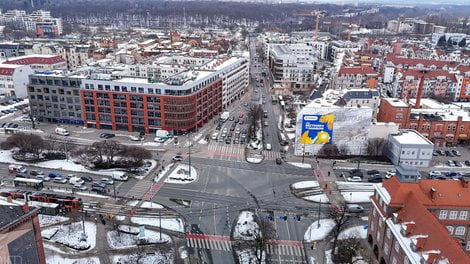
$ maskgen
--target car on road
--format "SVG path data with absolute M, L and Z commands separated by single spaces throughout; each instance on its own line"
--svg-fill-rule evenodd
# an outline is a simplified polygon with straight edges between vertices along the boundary
M 230 131 L 234 131 L 235 130 L 235 126 L 231 126 L 230 129 Z
M 234 121 L 235 117 L 234 119 L 234 116 L 230 116 L 229 121 Z
M 233 144 L 239 144 L 239 140 L 238 139 L 234 139 L 233 142 Z
M 362 178 L 363 176 L 363 172 L 359 169 L 353 169 L 349 171 L 350 176 L 357 176 Z
M 221 132 L 226 133 L 228 132 L 228 129 L 227 128 L 223 128 L 223 131 Z
M 272 151 L 272 145 L 268 143 L 267 145 L 266 143 L 266 150 L 270 151 L 271 149 Z
M 347 180 L 349 182 L 362 182 L 362 178 L 358 176 L 351 176 L 353 177 L 348 177 Z
M 172 160 L 175 161 L 183 161 L 183 156 L 182 158 L 181 154 L 176 154 L 178 155 L 173 156 Z
M 31 170 L 30 173 L 30 175 L 35 176 L 40 175 L 44 175 L 44 172 L 40 170 Z
M 285 146 L 289 145 L 289 142 L 285 140 L 281 140 L 280 143 L 281 146 Z
M 82 177 L 80 178 L 86 182 L 92 182 L 93 180 L 94 179 L 90 176 L 86 175 L 84 176 L 80 176 Z
M 53 179 L 53 182 L 56 183 L 63 184 L 67 183 L 67 180 L 65 178 L 59 177 L 57 177 Z
M 370 175 L 368 178 L 368 182 L 377 183 L 379 183 L 383 181 L 383 179 L 381 175 L 380 174 L 376 174 L 374 175 Z
M 85 181 L 79 177 L 75 176 L 76 177 L 73 177 L 69 179 L 69 183 L 73 185 L 78 185 L 76 184 L 82 185 L 86 182 Z
M 114 184 L 114 180 L 110 178 L 101 178 L 99 181 L 107 185 L 112 185 Z
M 46 181 L 46 182 L 51 180 L 50 179 L 50 178 L 44 175 L 38 175 L 37 174 L 36 179 Z
M 27 173 L 27 169 L 24 167 L 20 165 L 9 165 L 8 167 L 9 173 Z
M 442 176 L 442 173 L 439 171 L 430 171 L 428 174 L 430 179 L 439 178 L 437 177 Z
M 349 213 L 362 213 L 364 212 L 364 208 L 361 206 L 357 204 L 348 204 L 346 208 L 346 212 Z
M 391 177 L 396 175 L 396 170 L 390 170 L 386 172 L 385 177 L 386 178 L 388 179 L 391 178 Z
M 214 132 L 211 137 L 212 140 L 216 140 L 217 138 L 219 133 L 218 132 Z
M 369 175 L 373 175 L 380 174 L 380 172 L 379 171 L 374 169 L 375 170 L 368 170 L 367 173 Z
M 464 164 L 467 166 L 470 166 L 470 160 L 465 160 Z
M 277 165 L 281 165 L 282 163 L 282 159 L 278 157 L 277 159 L 276 157 L 276 163 Z
M 114 135 L 116 134 L 110 133 L 101 133 L 100 136 L 100 138 L 103 138 L 108 139 L 116 136 Z
M 48 175 L 49 178 L 54 178 L 52 179 L 57 178 L 62 178 L 62 175 L 60 173 L 56 172 L 50 172 Z
M 456 172 L 454 172 L 450 171 L 452 172 L 447 172 L 445 176 L 450 178 L 455 177 L 460 175 L 460 173 Z
M 231 144 L 231 139 L 229 138 L 228 137 L 225 141 L 226 144 Z
M 447 160 L 447 165 L 451 167 L 455 167 L 455 163 L 451 160 Z
M 131 135 L 130 138 L 132 141 L 143 141 L 145 139 L 144 136 L 138 135 Z
M 75 190 L 79 190 L 83 191 L 87 190 L 87 187 L 85 185 L 79 184 L 74 184 L 72 188 Z

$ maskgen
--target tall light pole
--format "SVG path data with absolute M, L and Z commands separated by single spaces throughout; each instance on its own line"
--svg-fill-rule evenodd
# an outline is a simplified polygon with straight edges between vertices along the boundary
M 189 132 L 189 140 L 188 155 L 189 171 L 189 177 L 191 180 L 191 132 Z
M 302 164 L 304 164 L 305 152 L 305 143 L 303 143 L 303 147 L 302 158 Z

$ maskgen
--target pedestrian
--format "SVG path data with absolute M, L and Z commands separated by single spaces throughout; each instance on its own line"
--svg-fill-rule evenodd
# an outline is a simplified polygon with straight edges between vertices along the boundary
M 329 178 L 331 173 L 329 170 L 328 173 Z
M 341 172 L 340 177 L 343 178 L 344 176 L 343 172 L 342 174 Z
M 332 167 L 334 167 L 336 165 L 336 161 L 333 161 Z
M 328 187 L 327 183 L 326 185 L 325 183 L 325 189 L 329 188 Z

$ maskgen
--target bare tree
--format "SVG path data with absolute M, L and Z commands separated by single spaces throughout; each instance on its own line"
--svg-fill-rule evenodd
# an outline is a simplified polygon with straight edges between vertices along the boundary
M 240 245 L 240 249 L 247 249 L 251 250 L 254 254 L 256 263 L 258 264 L 262 264 L 266 258 L 266 251 L 269 240 L 275 239 L 276 233 L 275 229 L 271 221 L 260 220 L 256 214 L 255 219 L 258 225 L 258 229 L 254 230 L 254 231 L 250 240 L 244 240 Z
M 376 156 L 374 157 L 384 156 L 387 145 L 387 140 L 383 138 L 371 138 L 368 140 L 367 151 L 369 156 Z
M 332 143 L 333 144 L 324 144 L 321 148 L 318 153 L 318 156 L 323 157 L 332 157 L 339 156 L 340 152 L 336 144 Z
M 364 245 L 364 239 L 359 238 L 358 234 L 353 233 L 346 238 L 338 241 L 338 251 L 334 258 L 337 263 L 344 263 L 353 264 L 359 262 L 370 263 L 374 263 L 374 259 L 375 259 L 368 249 Z
M 344 204 L 340 207 L 331 207 L 328 213 L 329 217 L 330 218 L 334 221 L 335 225 L 331 233 L 333 237 L 332 248 L 332 252 L 333 258 L 335 258 L 336 251 L 338 243 L 338 239 L 339 235 L 346 227 L 350 222 L 351 221 L 351 217 L 347 212 L 347 206 L 348 205 Z M 335 261 L 334 259 L 332 260 Z
M 43 140 L 39 135 L 22 133 L 17 133 L 7 138 L 7 140 L 1 143 L 2 149 L 14 149 L 16 152 L 16 154 L 23 155 L 31 154 L 37 160 L 39 159 L 44 150 L 46 150 L 46 145 Z

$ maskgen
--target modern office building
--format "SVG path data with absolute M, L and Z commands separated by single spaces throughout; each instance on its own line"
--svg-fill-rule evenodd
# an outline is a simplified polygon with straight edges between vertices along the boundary
M 401 130 L 396 134 L 390 134 L 388 140 L 387 155 L 394 165 L 398 165 L 402 164 L 411 165 L 417 167 L 429 167 L 433 156 L 434 144 L 428 139 L 415 130 Z

